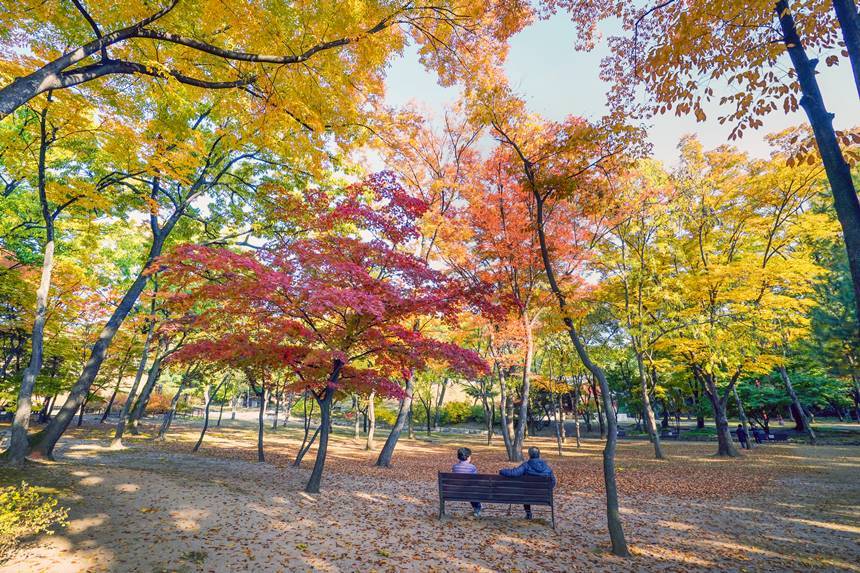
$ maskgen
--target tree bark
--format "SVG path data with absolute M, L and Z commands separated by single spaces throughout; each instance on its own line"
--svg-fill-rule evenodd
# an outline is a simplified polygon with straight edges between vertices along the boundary
M 206 432 L 209 424 L 209 415 L 211 403 L 216 396 L 221 387 L 227 382 L 229 375 L 226 375 L 211 394 L 207 396 L 204 412 L 204 421 L 199 438 L 192 451 L 196 453 L 202 444 Z
M 433 423 L 434 428 L 437 432 L 440 429 L 441 413 L 447 386 L 448 384 L 448 379 L 443 377 L 442 381 L 439 395 L 436 404 Z
M 358 441 L 360 437 L 360 420 L 359 416 L 360 412 L 360 402 L 358 394 L 353 394 L 353 405 L 354 421 L 353 425 L 354 435 L 354 440 Z
M 16 411 L 11 428 L 10 443 L 7 451 L 8 461 L 11 465 L 20 466 L 23 462 L 30 447 L 28 432 L 32 406 L 32 395 L 38 375 L 42 368 L 43 354 L 44 331 L 47 318 L 47 305 L 54 264 L 54 216 L 50 211 L 46 194 L 46 154 L 54 135 L 48 137 L 47 116 L 48 108 L 46 104 L 40 114 L 40 136 L 38 160 L 38 192 L 41 211 L 46 228 L 46 238 L 39 286 L 36 293 L 36 304 L 34 324 L 31 335 L 31 352 L 29 364 L 24 373 L 18 395 Z
M 132 434 L 137 435 L 139 434 L 140 419 L 144 416 L 146 407 L 147 406 L 153 390 L 161 374 L 163 361 L 166 355 L 157 353 L 154 361 L 148 372 L 147 379 L 139 396 L 128 422 L 129 423 Z
M 511 402 L 507 390 L 506 379 L 502 371 L 502 366 L 497 361 L 496 366 L 500 383 L 500 405 L 501 431 L 507 455 L 509 461 L 518 461 L 516 457 L 516 452 L 513 446 L 513 437 L 514 433 L 513 428 L 513 422 L 511 418 L 513 410 Z
M 646 428 L 653 445 L 655 458 L 660 460 L 664 459 L 664 455 L 662 451 L 659 434 L 656 423 L 655 415 L 651 406 L 648 388 L 647 379 L 643 358 L 641 352 L 635 352 L 639 374 L 640 398 L 643 404 L 643 408 L 645 416 Z
M 385 442 L 385 443 L 379 455 L 375 465 L 379 467 L 390 467 L 393 454 L 400 435 L 407 421 L 409 409 L 411 408 L 414 384 L 413 376 L 410 375 L 406 381 L 405 396 L 402 401 L 396 422 Z
M 775 7 L 783 34 L 783 41 L 797 75 L 797 79 L 802 93 L 800 104 L 808 117 L 830 186 L 838 219 L 841 225 L 854 287 L 856 316 L 860 318 L 860 206 L 849 166 L 845 160 L 832 124 L 833 114 L 827 111 L 816 77 L 815 68 L 819 60 L 809 58 L 798 34 L 788 0 L 778 0 Z M 853 29 L 850 25 L 842 27 L 844 31 Z M 852 66 L 860 60 L 851 57 Z M 840 0 L 836 0 L 833 6 L 842 5 Z M 856 22 L 856 8 L 852 19 Z M 859 68 L 854 67 L 855 77 Z
M 278 424 L 278 418 L 280 413 L 281 393 L 282 392 L 278 391 L 275 397 L 275 409 L 272 426 L 272 429 L 276 429 Z
M 794 389 L 787 371 L 784 365 L 779 365 L 779 372 L 788 394 L 791 399 L 792 407 L 792 412 L 799 426 L 798 431 L 802 431 L 806 433 L 808 439 L 811 444 L 816 444 L 817 440 L 813 429 L 809 420 L 807 419 L 805 411 Z
M 748 439 L 747 443 L 750 444 L 751 449 L 753 441 L 751 439 L 752 435 L 750 431 L 750 426 L 744 408 L 737 391 L 737 387 L 735 385 L 732 390 L 736 403 L 739 413 L 739 418 L 741 422 L 743 428 L 747 435 Z
M 375 424 L 376 420 L 375 415 L 375 392 L 372 391 L 369 396 L 368 401 L 367 415 L 368 421 L 368 425 L 366 446 L 366 450 L 374 450 L 374 441 Z
M 726 402 L 725 397 L 721 398 L 719 392 L 712 375 L 708 374 L 702 374 L 706 387 L 706 393 L 711 402 L 714 412 L 718 443 L 718 456 L 738 457 L 739 454 L 733 443 L 727 418 L 726 411 Z M 734 379 L 730 384 L 730 388 L 725 389 L 727 394 L 734 386 Z
M 115 435 L 111 443 L 111 448 L 120 448 L 123 446 L 122 441 L 128 416 L 132 405 L 141 379 L 147 363 L 149 348 L 155 330 L 154 303 L 151 314 L 150 321 L 138 368 L 136 372 L 134 381 L 122 409 L 116 426 Z
M 261 389 L 260 396 L 261 398 L 259 407 L 258 422 L 258 433 L 257 440 L 258 462 L 262 463 L 265 461 L 264 452 L 264 436 L 265 414 L 265 401 L 263 398 L 265 391 L 262 387 Z
M 239 398 L 238 394 L 232 398 L 231 403 L 231 420 L 235 420 L 236 418 L 237 408 L 238 398 Z
M 185 384 L 188 378 L 188 374 L 187 372 L 182 378 L 179 386 L 171 401 L 171 408 L 164 414 L 161 426 L 156 437 L 156 440 L 164 440 L 166 433 L 169 429 L 175 414 L 182 391 L 184 390 Z
M 319 439 L 319 444 L 315 464 L 308 482 L 305 489 L 306 493 L 319 493 L 324 466 L 326 458 L 329 435 L 331 430 L 331 408 L 334 396 L 337 390 L 338 382 L 343 363 L 340 359 L 335 359 L 332 372 L 325 390 L 325 394 L 321 400 L 317 398 L 321 412 L 321 419 Z
M 855 87 L 857 89 L 858 97 L 860 97 L 860 16 L 853 0 L 833 0 L 833 5 L 842 30 L 842 35 L 852 68 Z

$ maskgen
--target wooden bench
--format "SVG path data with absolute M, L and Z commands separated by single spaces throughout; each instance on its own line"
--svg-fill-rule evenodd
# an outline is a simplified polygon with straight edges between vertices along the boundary
M 554 513 L 553 490 L 552 480 L 548 477 L 531 476 L 509 477 L 493 474 L 461 474 L 438 472 L 439 498 L 439 519 L 445 515 L 445 502 L 453 501 L 510 504 L 546 505 L 550 507 L 552 524 L 554 531 L 556 527 Z

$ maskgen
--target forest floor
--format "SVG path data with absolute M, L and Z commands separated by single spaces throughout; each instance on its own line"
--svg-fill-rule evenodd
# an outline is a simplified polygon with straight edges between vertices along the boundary
M 53 535 L 30 539 L 0 568 L 0 572 L 32 572 L 385 571 L 860 571 L 860 448 L 793 444 L 760 446 L 738 459 L 714 458 L 715 443 L 667 443 L 668 462 L 655 461 L 648 442 L 621 442 L 617 456 L 622 518 L 633 557 L 626 561 L 608 554 L 601 469 L 601 442 L 585 440 L 580 450 L 569 442 L 560 458 L 552 440 L 534 439 L 560 480 L 556 495 L 558 530 L 553 533 L 546 508 L 535 508 L 536 520 L 523 520 L 521 509 L 489 506 L 479 520 L 470 515 L 468 504 L 449 504 L 447 518 L 439 522 L 436 471 L 450 469 L 456 445 L 469 445 L 480 472 L 494 472 L 507 465 L 501 445 L 484 446 L 478 437 L 453 436 L 432 441 L 401 439 L 391 469 L 374 468 L 375 455 L 338 429 L 331 445 L 321 495 L 308 495 L 302 491 L 315 455 L 312 449 L 301 468 L 290 467 L 302 434 L 295 428 L 266 431 L 266 463 L 256 464 L 255 433 L 250 425 L 236 422 L 212 429 L 199 453 L 190 453 L 199 429 L 179 424 L 165 443 L 155 443 L 145 434 L 129 441 L 127 450 L 107 449 L 108 427 L 95 425 L 71 431 L 60 443 L 56 462 L 30 463 L 22 472 L 0 471 L 2 484 L 25 480 L 55 493 L 70 510 L 69 525 Z

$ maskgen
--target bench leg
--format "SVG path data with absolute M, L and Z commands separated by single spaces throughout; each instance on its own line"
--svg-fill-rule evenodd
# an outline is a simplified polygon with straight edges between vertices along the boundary
M 445 514 L 445 501 L 442 499 L 440 499 L 439 512 L 439 519 L 442 519 Z
M 555 532 L 556 528 L 556 522 L 554 512 L 554 505 L 551 505 L 551 514 L 552 528 Z

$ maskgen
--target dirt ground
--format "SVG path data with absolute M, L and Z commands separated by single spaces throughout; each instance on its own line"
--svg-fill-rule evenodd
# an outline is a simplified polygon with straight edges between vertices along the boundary
M 560 458 L 551 440 L 535 440 L 558 475 L 556 533 L 549 526 L 548 510 L 537 508 L 535 521 L 525 521 L 516 507 L 509 517 L 507 506 L 489 506 L 480 519 L 472 518 L 467 504 L 449 504 L 449 518 L 439 521 L 436 472 L 450 468 L 457 445 L 470 445 L 480 472 L 494 472 L 506 465 L 502 447 L 481 445 L 479 438 L 445 437 L 434 442 L 401 440 L 391 469 L 374 468 L 375 455 L 343 434 L 334 438 L 320 496 L 302 492 L 315 451 L 311 449 L 302 468 L 289 467 L 301 436 L 295 428 L 267 432 L 267 463 L 256 464 L 255 435 L 250 427 L 235 425 L 213 429 L 200 453 L 191 454 L 196 430 L 179 426 L 166 443 L 156 444 L 145 434 L 120 452 L 107 449 L 106 428 L 93 426 L 72 432 L 61 442 L 56 463 L 30 464 L 22 473 L 0 472 L 4 483 L 21 480 L 58 490 L 63 505 L 70 507 L 70 524 L 53 535 L 28 540 L 0 572 L 47 571 L 61 572 L 340 571 L 860 571 L 860 448 L 798 445 L 764 445 L 734 461 L 712 457 L 716 444 L 667 443 L 668 462 L 654 461 L 647 442 L 622 442 L 618 456 L 622 517 L 633 557 L 627 561 L 609 555 L 602 488 L 600 442 L 587 440 L 579 450 L 570 442 Z

